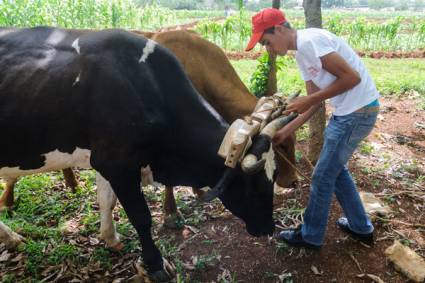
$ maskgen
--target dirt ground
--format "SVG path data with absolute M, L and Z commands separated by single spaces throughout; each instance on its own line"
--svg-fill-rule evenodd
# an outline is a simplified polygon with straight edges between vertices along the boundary
M 176 231 L 162 227 L 161 199 L 148 196 L 162 191 L 158 187 L 147 193 L 155 225 L 153 231 L 158 244 L 164 256 L 176 264 L 178 273 L 177 282 L 374 282 L 370 279 L 361 279 L 356 276 L 366 273 L 376 275 L 385 282 L 409 282 L 406 278 L 394 269 L 383 253 L 397 238 L 421 255 L 425 255 L 425 222 L 424 218 L 425 172 L 425 111 L 418 108 L 419 100 L 414 96 L 382 99 L 382 109 L 376 128 L 350 162 L 350 167 L 360 190 L 374 193 L 392 209 L 392 216 L 375 220 L 376 244 L 372 247 L 365 246 L 348 237 L 336 227 L 335 222 L 342 212 L 334 199 L 332 206 L 324 247 L 318 251 L 293 248 L 266 238 L 255 238 L 248 235 L 242 222 L 227 212 L 218 201 L 208 204 L 199 203 L 188 188 L 176 188 L 176 195 L 179 207 L 186 220 L 186 225 Z M 125 247 L 121 252 L 108 252 L 104 255 L 112 262 L 107 267 L 95 260 L 83 265 L 66 260 L 54 266 L 43 266 L 41 274 L 45 282 L 148 282 L 134 263 L 139 257 L 139 252 L 134 231 L 122 237 Z M 277 191 L 274 210 L 278 233 L 283 228 L 297 225 L 302 219 L 302 210 L 308 201 L 309 183 L 301 178 L 296 187 Z M 34 279 L 25 275 L 26 256 L 19 251 L 5 252 L 4 246 L 0 245 L 0 278 L 12 274 L 28 283 Z M 75 224 L 66 241 L 78 247 L 82 256 L 93 258 L 92 252 L 97 247 L 103 247 L 105 242 L 97 240 L 96 231 L 89 235 L 81 235 L 78 228 L 83 225 L 76 213 Z M 297 165 L 306 176 L 311 176 L 311 170 L 302 154 L 306 148 L 306 141 L 301 141 L 297 146 L 299 161 Z M 113 217 L 119 222 L 125 219 L 116 209 Z

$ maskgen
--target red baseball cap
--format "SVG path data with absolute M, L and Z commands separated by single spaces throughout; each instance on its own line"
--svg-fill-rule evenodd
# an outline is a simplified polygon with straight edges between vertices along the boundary
M 284 14 L 281 10 L 272 8 L 267 8 L 252 16 L 252 35 L 248 44 L 245 50 L 246 51 L 252 50 L 261 38 L 265 30 L 274 26 L 282 24 L 286 22 L 286 19 Z

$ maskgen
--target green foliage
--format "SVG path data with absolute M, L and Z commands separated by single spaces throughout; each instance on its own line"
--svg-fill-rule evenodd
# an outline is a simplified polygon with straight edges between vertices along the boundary
M 195 30 L 202 35 L 201 36 L 210 41 L 220 46 L 225 49 L 230 50 L 240 50 L 244 48 L 246 43 L 249 39 L 251 32 L 250 16 L 243 7 L 235 14 L 226 18 L 225 20 L 221 22 L 206 20 L 202 21 L 196 25 Z
M 402 95 L 413 90 L 419 93 L 422 104 L 417 104 L 418 108 L 425 106 L 425 82 L 422 75 L 425 71 L 425 66 L 422 59 L 380 59 L 362 58 L 362 59 L 375 82 L 380 93 L 385 96 L 390 95 Z M 285 67 L 277 74 L 278 90 L 284 93 L 292 93 L 300 89 L 305 89 L 304 83 L 301 78 L 294 58 L 286 56 Z M 232 61 L 232 64 L 243 81 L 246 85 L 250 86 L 250 78 L 251 72 L 259 63 L 258 61 L 248 60 L 240 60 L 238 61 Z
M 43 251 L 47 245 L 43 242 L 35 242 L 31 240 L 28 240 L 28 241 L 23 248 L 23 250 L 28 256 L 25 267 L 26 271 L 33 275 L 38 275 L 39 269 L 44 257 L 44 253 Z
M 397 50 L 406 51 L 425 48 L 425 38 L 423 30 L 425 23 L 425 18 L 421 14 L 398 12 L 393 13 L 385 12 L 372 12 L 360 14 L 347 11 L 324 11 L 323 16 L 323 27 L 344 38 L 354 49 L 362 51 L 373 51 L 384 50 L 393 51 Z M 219 22 L 207 20 L 202 21 L 196 26 L 196 30 L 205 38 L 227 50 L 243 50 L 248 42 L 251 32 L 251 20 L 250 15 L 246 10 L 242 10 L 242 12 L 227 19 L 223 22 Z M 297 11 L 291 10 L 286 10 L 287 16 L 293 27 L 300 29 L 305 27 L 304 20 L 304 16 Z M 228 28 L 230 24 L 233 28 Z
M 255 96 L 259 98 L 265 95 L 267 91 L 268 77 L 271 68 L 271 64 L 268 53 L 265 53 L 257 59 L 258 63 L 255 69 L 250 78 L 250 90 Z M 287 57 L 278 57 L 276 60 L 276 71 L 278 72 L 282 70 L 286 65 Z
M 101 247 L 96 247 L 93 252 L 92 259 L 93 260 L 100 263 L 103 268 L 109 269 L 112 265 L 110 258 L 111 258 L 111 253 L 108 249 Z
M 392 0 L 368 0 L 368 4 L 369 8 L 376 9 L 380 9 L 393 6 L 394 4 Z
M 363 143 L 362 141 L 359 147 L 359 152 L 363 154 L 368 155 L 372 154 L 373 150 L 374 149 L 372 145 L 368 143 L 363 141 Z
M 267 91 L 268 75 L 270 70 L 269 57 L 267 53 L 265 53 L 257 59 L 258 63 L 256 68 L 251 76 L 250 81 L 250 90 L 255 96 L 259 98 L 265 95 Z
M 131 0 L 66 0 L 62 1 L 58 0 L 3 0 L 0 6 L 0 26 L 27 27 L 32 27 L 41 25 L 68 28 L 90 28 L 94 29 L 113 28 L 139 29 L 145 31 L 156 30 L 169 25 L 176 25 L 192 21 L 200 16 L 207 17 L 222 15 L 222 12 L 192 11 L 190 12 L 173 10 L 156 4 L 143 6 L 138 6 Z
M 76 259 L 78 255 L 78 251 L 77 248 L 72 245 L 66 244 L 61 244 L 57 246 L 56 246 L 52 252 L 49 255 L 47 259 L 48 264 L 56 265 L 62 263 L 67 259 L 72 260 L 72 261 Z

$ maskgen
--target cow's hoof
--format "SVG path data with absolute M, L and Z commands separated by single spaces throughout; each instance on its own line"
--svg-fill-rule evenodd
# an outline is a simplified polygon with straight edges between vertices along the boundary
M 123 249 L 124 245 L 121 243 L 120 239 L 119 234 L 115 232 L 116 233 L 112 236 L 107 237 L 102 235 L 102 233 L 100 234 L 99 238 L 104 240 L 106 243 L 106 247 L 110 249 L 115 251 L 119 251 Z
M 155 282 L 168 282 L 175 277 L 175 267 L 169 262 L 164 258 L 163 259 L 163 269 L 150 273 L 149 274 L 150 279 L 154 281 Z
M 164 221 L 164 225 L 166 228 L 173 229 L 181 229 L 184 225 L 185 220 L 181 213 L 178 210 L 176 213 L 170 214 L 165 216 Z
M 25 238 L 18 234 L 14 232 L 12 232 L 10 239 L 9 239 L 5 241 L 5 245 L 7 249 L 14 249 L 25 242 Z

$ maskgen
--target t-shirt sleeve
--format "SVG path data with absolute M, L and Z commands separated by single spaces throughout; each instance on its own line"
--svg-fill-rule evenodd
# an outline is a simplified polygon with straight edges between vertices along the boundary
M 297 63 L 301 72 L 301 76 L 304 81 L 312 80 L 319 73 L 322 68 L 322 64 L 320 58 L 321 57 L 336 51 L 331 42 L 327 37 L 321 36 L 317 36 L 304 42 L 298 47 L 297 56 Z

